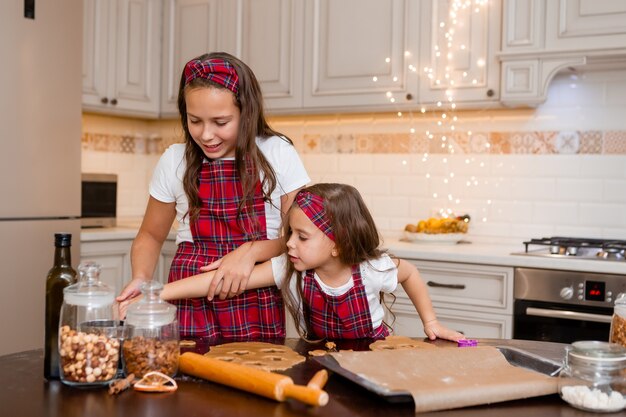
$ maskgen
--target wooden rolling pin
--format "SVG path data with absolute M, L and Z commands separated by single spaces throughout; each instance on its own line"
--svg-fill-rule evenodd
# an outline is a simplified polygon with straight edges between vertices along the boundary
M 179 368 L 181 372 L 259 395 L 282 402 L 289 398 L 294 399 L 313 406 L 323 406 L 328 403 L 329 397 L 327 393 L 319 388 L 296 385 L 290 377 L 242 365 L 222 361 L 191 352 L 187 352 L 180 355 Z

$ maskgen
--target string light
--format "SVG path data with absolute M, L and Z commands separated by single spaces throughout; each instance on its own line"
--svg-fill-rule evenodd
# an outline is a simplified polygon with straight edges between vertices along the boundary
M 438 131 L 445 133 L 436 135 L 429 130 L 425 130 L 425 136 L 428 140 L 428 149 L 431 150 L 440 145 L 441 153 L 452 155 L 456 154 L 457 125 L 462 122 L 456 113 L 456 88 L 464 86 L 478 86 L 478 80 L 471 72 L 456 70 L 457 66 L 454 59 L 462 59 L 470 53 L 468 45 L 455 39 L 456 33 L 463 33 L 464 28 L 471 26 L 469 22 L 472 17 L 472 12 L 479 13 L 489 0 L 448 0 L 449 8 L 447 17 L 440 21 L 437 29 L 439 33 L 433 48 L 433 61 L 431 65 L 421 68 L 425 78 L 434 86 L 442 89 L 444 93 L 442 99 L 436 102 L 432 111 L 436 116 L 435 121 Z M 437 199 L 440 194 L 450 204 L 461 205 L 461 199 L 455 196 L 450 190 L 455 188 L 453 183 L 459 180 L 448 163 L 448 158 L 444 156 L 442 162 L 445 168 L 445 174 L 440 184 L 444 186 L 446 190 L 438 190 L 432 193 L 432 198 Z M 453 215 L 452 207 L 442 207 L 438 211 L 442 217 L 448 217 Z M 486 62 L 484 57 L 477 57 L 474 62 L 476 67 L 481 68 L 485 66 Z M 464 180 L 467 187 L 478 186 L 478 180 L 473 176 L 468 180 Z M 393 104 L 397 101 L 391 91 L 386 91 L 386 98 Z M 419 113 L 425 116 L 429 110 L 427 106 L 420 106 Z M 423 153 L 422 161 L 426 163 L 429 159 L 429 150 Z M 483 208 L 483 214 L 476 215 L 484 222 L 488 221 Z M 410 72 L 417 72 L 418 68 L 411 64 L 407 66 Z M 474 158 L 469 158 L 464 159 L 467 165 L 474 163 Z M 424 177 L 429 180 L 434 179 L 430 172 L 426 172 Z M 414 136 L 417 132 L 414 127 L 410 127 L 410 134 Z M 397 117 L 405 117 L 404 112 L 397 110 Z M 471 139 L 472 131 L 467 129 L 466 136 Z M 398 76 L 392 75 L 392 81 L 397 84 Z M 484 146 L 488 149 L 492 146 L 488 141 Z M 413 113 L 409 110 L 408 115 L 413 121 Z M 405 57 L 411 56 L 410 51 L 405 51 Z M 385 62 L 390 63 L 392 58 L 386 57 Z M 378 77 L 372 77 L 373 82 L 378 82 Z M 484 169 L 484 162 L 479 162 L 480 167 Z

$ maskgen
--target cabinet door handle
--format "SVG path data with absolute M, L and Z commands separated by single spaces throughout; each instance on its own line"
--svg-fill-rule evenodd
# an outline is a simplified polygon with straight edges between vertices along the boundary
M 114 98 L 111 100 L 111 104 L 113 105 L 117 105 L 117 103 L 118 103 L 116 98 Z
M 107 104 L 108 102 L 108 98 L 106 97 L 102 97 L 101 99 L 101 103 L 103 104 Z
M 442 288 L 457 289 L 461 290 L 465 289 L 465 284 L 444 284 L 431 281 L 427 281 L 427 285 L 430 287 L 437 287 Z

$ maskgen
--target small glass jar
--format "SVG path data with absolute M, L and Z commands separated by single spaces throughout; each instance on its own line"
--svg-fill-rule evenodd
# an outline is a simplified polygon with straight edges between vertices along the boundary
M 178 322 L 176 318 L 176 307 L 160 299 L 160 293 L 164 287 L 156 281 L 150 281 L 143 284 L 141 288 L 143 296 L 141 300 L 133 304 L 128 308 L 124 326 L 124 340 L 122 349 L 123 353 L 124 368 L 126 375 L 133 374 L 141 379 L 147 372 L 157 371 L 170 376 L 174 376 L 178 369 L 178 363 L 180 352 Z
M 98 386 L 107 384 L 116 377 L 120 357 L 119 326 L 114 311 L 115 291 L 99 280 L 101 266 L 93 262 L 84 262 L 79 265 L 79 282 L 65 288 L 59 323 L 59 341 L 60 375 L 62 382 L 68 385 L 87 386 Z
M 619 344 L 626 347 L 626 293 L 621 293 L 617 298 L 615 302 L 614 311 L 611 323 L 610 332 L 610 342 Z
M 574 407 L 587 411 L 596 412 L 616 412 L 626 408 L 626 349 L 618 344 L 596 341 L 579 341 L 566 348 L 566 353 L 564 365 L 559 375 L 558 385 L 560 397 Z

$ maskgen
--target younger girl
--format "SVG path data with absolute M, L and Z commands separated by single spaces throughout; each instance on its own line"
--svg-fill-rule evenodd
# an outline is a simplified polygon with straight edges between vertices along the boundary
M 297 190 L 309 182 L 309 178 L 290 140 L 270 128 L 264 116 L 260 86 L 250 68 L 238 59 L 226 53 L 212 53 L 193 59 L 186 64 L 181 77 L 178 104 L 185 140 L 185 144 L 174 144 L 162 155 L 152 177 L 149 201 L 141 227 L 131 249 L 131 258 L 133 279 L 116 299 L 123 301 L 138 295 L 140 286 L 145 281 L 152 279 L 161 247 L 171 228 L 175 217 L 178 222 L 176 243 L 178 247 L 169 272 L 169 283 L 200 273 L 200 267 L 218 268 L 210 275 L 222 282 L 222 296 L 237 296 L 208 303 L 204 298 L 187 299 L 182 297 L 176 302 L 181 335 L 235 340 L 285 337 L 283 302 L 277 288 L 260 288 L 244 292 L 246 281 L 256 263 L 267 260 L 284 252 L 284 241 L 278 238 L 282 214 L 291 204 Z
M 393 259 L 379 250 L 380 238 L 371 215 L 357 190 L 353 186 L 338 184 L 318 184 L 300 190 L 288 213 L 284 228 L 287 244 L 287 253 L 255 267 L 248 282 L 248 288 L 276 285 L 281 288 L 289 310 L 294 317 L 300 335 L 309 339 L 329 338 L 334 339 L 383 338 L 390 333 L 383 320 L 384 312 L 380 293 L 392 293 L 400 282 L 420 316 L 426 334 L 430 339 L 441 338 L 457 341 L 463 338 L 461 334 L 446 328 L 438 322 L 426 287 L 417 270 L 411 263 L 400 259 Z M 216 275 L 212 271 L 166 285 L 160 297 L 166 300 L 188 297 L 205 297 Z

